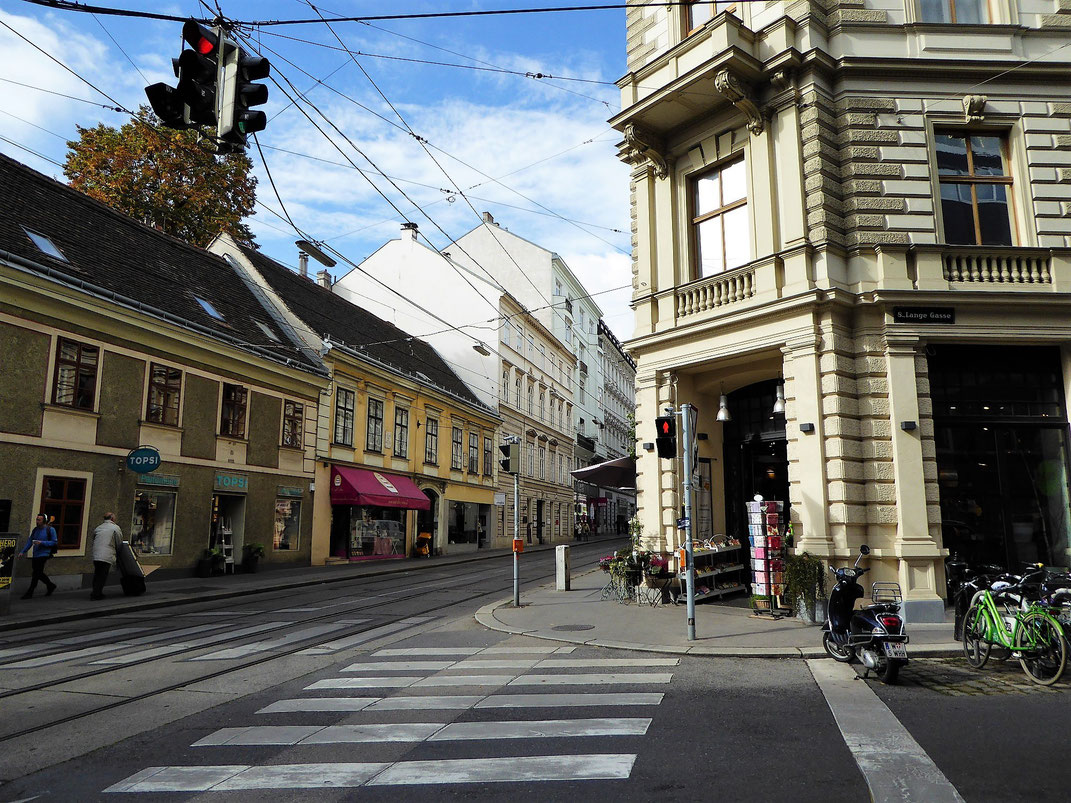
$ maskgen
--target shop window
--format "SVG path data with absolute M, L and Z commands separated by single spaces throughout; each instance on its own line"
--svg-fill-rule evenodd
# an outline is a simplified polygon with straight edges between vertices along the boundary
M 135 489 L 134 504 L 131 531 L 132 544 L 143 554 L 170 555 L 172 551 L 177 494 L 173 492 L 144 489 Z
M 383 445 L 384 401 L 369 397 L 368 404 L 366 430 L 366 451 L 381 452 Z
M 952 131 L 935 133 L 936 156 L 945 242 L 952 244 L 981 245 L 1012 245 L 1010 199 L 1012 180 L 1006 168 L 1006 142 L 1001 136 Z
M 277 498 L 275 504 L 275 510 L 273 544 L 273 549 L 277 551 L 294 551 L 299 548 L 300 532 L 300 522 L 301 500 L 286 498 Z
M 299 449 L 303 446 L 303 427 L 304 405 L 290 400 L 284 402 L 283 413 L 282 441 L 281 446 Z
M 245 423 L 247 404 L 247 388 L 239 385 L 223 384 L 223 398 L 221 410 L 220 435 L 238 438 L 245 438 Z
M 925 22 L 940 23 L 985 24 L 990 22 L 988 7 L 988 0 L 919 0 L 921 21 Z
M 409 410 L 404 408 L 399 408 L 395 407 L 395 416 L 393 446 L 394 456 L 407 459 L 408 455 L 409 425 Z
M 57 344 L 55 378 L 52 400 L 54 404 L 85 410 L 93 410 L 95 406 L 96 381 L 99 358 L 99 348 L 61 337 Z
M 469 433 L 468 456 L 468 471 L 472 474 L 477 474 L 479 470 L 479 437 L 478 433 Z
M 483 475 L 490 476 L 492 475 L 493 465 L 492 461 L 493 457 L 493 450 L 492 439 L 488 437 L 485 437 L 483 442 L 484 462 L 484 468 Z
M 170 426 L 178 426 L 182 376 L 181 370 L 174 367 L 150 363 L 150 378 L 145 421 Z
M 44 476 L 41 495 L 41 510 L 49 519 L 57 534 L 60 549 L 79 549 L 82 544 L 82 530 L 85 505 L 86 478 L 55 476 Z
M 744 158 L 740 158 L 692 180 L 692 209 L 693 246 L 695 251 L 695 278 L 711 276 L 743 265 L 751 260 L 750 224 L 747 200 L 747 184 Z
M 353 446 L 353 441 L 355 398 L 355 391 L 339 388 L 336 393 L 334 440 L 336 444 L 347 446 Z
M 448 521 L 447 526 L 447 544 L 452 545 L 468 545 L 474 547 L 486 546 L 490 518 L 491 506 L 483 504 L 454 501 L 450 500 L 447 504 Z
M 430 417 L 426 421 L 425 444 L 425 463 L 432 465 L 437 465 L 438 461 L 438 420 Z
M 461 428 L 457 427 L 452 427 L 451 469 L 460 470 L 463 468 L 463 434 Z

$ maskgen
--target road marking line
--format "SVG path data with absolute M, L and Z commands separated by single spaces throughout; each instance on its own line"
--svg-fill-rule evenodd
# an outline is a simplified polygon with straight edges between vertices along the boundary
M 573 694 L 567 693 L 557 694 L 553 693 L 543 694 L 504 694 L 487 696 L 473 707 L 480 709 L 487 708 L 565 707 L 606 706 L 657 706 L 663 701 L 663 693 L 604 694 L 598 693 Z
M 378 697 L 331 697 L 329 698 L 298 698 L 279 700 L 255 712 L 259 714 L 314 712 L 353 712 L 360 711 L 382 699 Z
M 376 661 L 376 662 L 354 663 L 338 671 L 347 672 L 365 672 L 391 670 L 415 671 L 420 670 L 439 671 L 453 666 L 455 662 L 449 661 Z
M 275 629 L 286 624 L 282 622 L 271 622 L 218 633 L 198 639 L 139 650 L 112 657 L 91 662 L 95 665 L 125 665 L 149 658 L 154 658 L 190 650 L 249 635 Z
M 824 696 L 844 739 L 867 783 L 874 803 L 917 801 L 925 803 L 963 803 L 963 799 L 951 783 L 893 713 L 865 682 L 861 682 L 852 666 L 825 659 L 808 659 L 807 665 Z
M 633 754 L 595 754 L 587 755 L 485 758 L 398 762 L 394 763 L 330 763 L 259 766 L 239 765 L 192 767 L 149 767 L 105 789 L 105 793 L 236 791 L 267 789 L 353 788 L 361 786 L 412 785 L 467 783 L 609 780 L 628 780 L 637 755 Z
M 466 655 L 474 655 L 480 652 L 483 648 L 474 647 L 470 648 L 461 647 L 455 648 L 425 647 L 426 648 L 415 647 L 411 648 L 393 648 L 377 650 L 371 657 L 420 657 Z
M 626 668 L 662 667 L 679 666 L 679 658 L 640 658 L 618 659 L 597 658 L 593 659 L 543 659 L 536 664 L 536 669 L 565 668 L 579 667 L 594 668 L 602 667 L 609 668 L 617 667 Z
M 518 721 L 460 722 L 450 723 L 430 737 L 428 741 L 456 741 L 462 740 L 560 738 L 604 736 L 644 736 L 653 720 L 649 718 L 587 718 L 581 719 Z
M 328 642 L 300 651 L 297 655 L 323 655 L 349 648 L 401 630 L 407 629 L 434 618 L 419 616 L 381 626 L 356 635 Z
M 335 712 L 423 710 L 451 710 L 515 708 L 630 706 L 657 706 L 663 701 L 663 693 L 602 694 L 598 693 L 532 693 L 528 694 L 425 696 L 366 697 L 318 697 L 283 699 L 272 703 L 255 713 L 263 714 L 318 712 Z
M 477 675 L 455 676 L 445 676 L 440 675 L 425 678 L 412 685 L 422 687 L 453 686 L 499 686 L 504 685 L 515 679 L 516 675 Z
M 331 689 L 344 689 L 351 688 L 356 689 L 379 688 L 402 688 L 410 686 L 419 681 L 424 679 L 423 676 L 397 676 L 393 677 L 362 677 L 330 678 L 318 681 L 304 688 L 304 690 Z
M 206 661 L 227 660 L 245 657 L 252 654 L 263 652 L 295 642 L 318 637 L 334 632 L 348 626 L 340 623 L 330 623 L 303 628 L 294 632 L 280 636 L 276 638 L 242 645 L 190 658 L 189 661 Z

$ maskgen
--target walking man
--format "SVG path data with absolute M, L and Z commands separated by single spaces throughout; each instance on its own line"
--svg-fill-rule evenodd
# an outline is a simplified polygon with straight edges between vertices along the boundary
M 117 551 L 122 541 L 122 532 L 120 528 L 114 521 L 114 515 L 111 511 L 104 515 L 103 522 L 94 530 L 93 551 L 94 574 L 91 600 L 99 600 L 104 598 L 103 590 L 110 568 L 117 562 Z
M 33 547 L 31 559 L 32 573 L 29 588 L 21 599 L 31 599 L 39 581 L 47 587 L 46 596 L 51 595 L 57 587 L 44 573 L 45 564 L 58 546 L 58 539 L 55 529 L 48 524 L 46 518 L 42 513 L 36 517 L 36 523 L 20 555 L 24 555 Z

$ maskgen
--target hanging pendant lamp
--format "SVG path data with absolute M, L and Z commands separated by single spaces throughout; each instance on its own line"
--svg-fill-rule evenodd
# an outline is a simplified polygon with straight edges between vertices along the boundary
M 785 413 L 786 405 L 785 407 L 784 388 L 783 383 L 779 383 L 776 387 L 776 398 L 772 410 L 772 414 L 781 414 Z
M 728 422 L 732 420 L 730 413 L 727 406 L 727 398 L 725 394 L 721 394 L 719 401 L 719 409 L 716 416 L 716 420 L 720 422 Z

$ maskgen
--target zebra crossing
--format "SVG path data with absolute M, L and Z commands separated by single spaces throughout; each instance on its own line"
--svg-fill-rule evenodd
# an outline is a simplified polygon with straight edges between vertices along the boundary
M 381 649 L 359 661 L 341 665 L 328 677 L 308 682 L 299 693 L 270 702 L 252 713 L 253 720 L 219 728 L 194 741 L 189 747 L 207 757 L 203 765 L 148 767 L 102 790 L 107 793 L 136 793 L 283 790 L 441 784 L 533 783 L 567 780 L 627 780 L 638 756 L 638 739 L 645 737 L 680 659 L 674 657 L 610 658 L 574 656 L 575 647 L 549 645 L 462 647 L 432 646 Z M 466 758 L 427 758 L 421 747 L 452 744 L 470 746 Z M 346 745 L 358 745 L 363 762 L 333 760 Z M 244 763 L 212 763 L 211 755 L 233 756 L 233 748 L 243 748 Z M 390 760 L 377 761 L 376 745 L 391 746 Z M 561 752 L 562 740 L 575 740 L 580 752 Z M 533 718 L 549 707 L 558 718 Z M 265 747 L 264 762 L 248 760 Z M 283 764 L 291 755 L 313 760 Z M 589 750 L 593 744 L 600 748 L 610 745 L 624 750 Z M 402 711 L 407 721 L 395 721 L 390 715 Z M 553 744 L 558 752 L 546 755 L 544 744 Z M 567 715 L 568 709 L 583 709 L 576 717 Z M 507 743 L 509 756 L 500 755 Z

